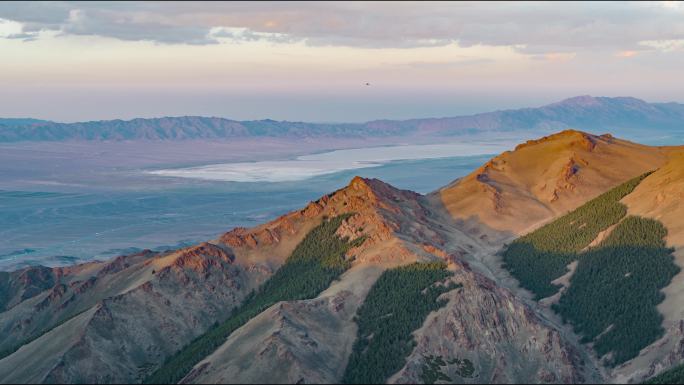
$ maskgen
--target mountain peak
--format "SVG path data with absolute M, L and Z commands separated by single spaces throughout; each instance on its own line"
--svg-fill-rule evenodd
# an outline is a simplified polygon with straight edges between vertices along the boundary
M 403 120 L 379 120 L 362 123 L 316 123 L 281 121 L 270 119 L 246 121 L 239 121 L 215 117 L 188 116 L 68 123 L 43 122 L 26 119 L 0 119 L 0 142 L 86 140 L 90 141 L 103 140 L 111 141 L 132 140 L 165 140 L 249 138 L 269 137 L 276 138 L 314 138 L 417 137 L 450 138 L 456 135 L 531 130 L 542 132 L 570 127 L 580 127 L 594 131 L 615 131 L 619 133 L 623 130 L 646 129 L 650 132 L 680 130 L 684 112 L 684 104 L 672 103 L 649 103 L 633 97 L 596 97 L 589 95 L 581 95 L 536 108 L 527 108 L 489 112 L 471 115 Z
M 597 106 L 601 105 L 601 101 L 597 98 L 589 95 L 583 95 L 579 96 L 573 97 L 566 99 L 562 100 L 562 101 L 550 104 L 549 106 L 573 106 L 582 107 Z
M 354 176 L 350 182 L 349 187 L 353 189 L 364 189 L 369 188 L 368 183 L 369 180 L 360 176 Z
M 590 95 L 582 95 L 562 100 L 562 101 L 550 104 L 544 107 L 568 107 L 583 108 L 592 107 L 623 106 L 650 105 L 646 101 L 633 97 L 625 96 L 627 97 L 594 97 Z
M 558 142 L 559 144 L 564 143 L 563 149 L 566 149 L 571 147 L 578 146 L 592 152 L 598 139 L 601 138 L 608 140 L 608 136 L 599 137 L 595 135 L 574 129 L 568 129 L 538 139 L 528 140 L 527 142 L 517 145 L 515 151 L 528 147 L 542 143 L 549 142 Z
M 365 178 L 357 175 L 352 178 L 347 186 L 343 190 L 348 190 L 361 192 L 366 193 L 373 193 L 375 189 L 374 187 L 379 184 L 383 184 L 385 183 L 377 179 Z
M 554 216 L 574 209 L 591 197 L 634 177 L 659 167 L 665 160 L 662 151 L 655 147 L 644 146 L 618 139 L 606 134 L 599 136 L 576 130 L 565 130 L 560 132 L 520 144 L 515 149 L 495 157 L 473 173 L 439 191 L 439 198 L 454 217 L 465 220 L 474 219 L 496 230 L 520 234 Z

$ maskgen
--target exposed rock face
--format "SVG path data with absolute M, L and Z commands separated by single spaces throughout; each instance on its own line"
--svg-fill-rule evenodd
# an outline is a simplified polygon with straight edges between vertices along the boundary
M 219 349 L 197 365 L 194 370 L 183 379 L 183 383 L 337 383 L 342 377 L 357 332 L 353 317 L 367 291 L 383 270 L 376 266 L 358 266 L 346 273 L 340 281 L 316 299 L 278 303 L 267 310 L 233 333 Z
M 553 383 L 602 381 L 592 363 L 570 335 L 502 286 L 511 287 L 494 269 L 495 253 L 506 239 L 554 218 L 631 177 L 664 165 L 624 200 L 632 214 L 650 216 L 662 221 L 670 231 L 668 242 L 676 248 L 678 264 L 684 260 L 681 201 L 684 196 L 681 150 L 645 147 L 607 136 L 567 131 L 524 144 L 491 160 L 472 174 L 427 197 L 395 188 L 375 179 L 354 178 L 348 186 L 266 224 L 250 229 L 236 228 L 212 242 L 161 254 L 148 251 L 103 262 L 53 269 L 38 267 L 0 275 L 0 351 L 22 348 L 0 360 L 0 382 L 139 382 L 171 355 L 225 316 L 277 269 L 309 231 L 326 218 L 353 212 L 337 230 L 338 236 L 366 240 L 347 254 L 353 267 L 315 299 L 277 303 L 235 331 L 220 348 L 200 362 L 182 382 L 188 383 L 243 382 L 333 383 L 341 381 L 356 334 L 354 315 L 372 286 L 385 269 L 417 261 L 445 260 L 461 288 L 444 294 L 448 305 L 430 315 L 415 335 L 417 345 L 403 368 L 389 379 L 391 383 L 422 382 L 428 357 L 442 357 L 448 364 L 439 369 L 454 381 L 467 383 L 508 382 Z M 684 360 L 684 314 L 681 309 L 684 280 L 674 280 L 661 307 L 668 332 L 664 338 L 643 351 L 640 356 L 607 374 L 609 380 L 641 380 Z
M 209 274 L 211 270 L 220 269 L 223 264 L 232 264 L 235 258 L 225 250 L 218 246 L 206 242 L 197 246 L 189 248 L 181 252 L 179 256 L 174 261 L 172 265 L 163 269 L 161 274 L 164 274 L 168 269 L 173 268 L 179 271 L 186 269 L 204 274 Z
M 101 297 L 92 295 L 86 282 L 91 279 L 100 280 L 100 283 L 107 281 L 101 278 L 107 275 L 107 271 L 115 272 L 110 277 L 121 271 L 119 267 L 124 259 L 131 261 L 148 258 L 143 253 L 123 258 L 118 258 L 106 263 L 99 263 L 95 269 L 92 264 L 81 269 L 75 269 L 66 274 L 62 268 L 50 269 L 52 277 L 60 277 L 54 279 L 50 287 L 14 306 L 0 314 L 0 350 L 12 349 L 17 345 L 50 329 L 62 322 L 94 305 Z M 122 286 L 126 284 L 122 282 L 118 284 Z M 105 292 L 99 294 L 106 296 Z
M 104 264 L 87 279 L 76 279 L 69 275 L 62 277 L 62 282 L 1 314 L 2 346 L 6 348 L 47 331 L 39 338 L 25 345 L 13 354 L 0 361 L 0 382 L 54 382 L 63 383 L 86 382 L 137 382 L 177 350 L 202 333 L 214 322 L 227 316 L 228 312 L 242 300 L 247 293 L 267 278 L 271 273 L 245 271 L 244 267 L 233 264 L 234 256 L 220 246 L 205 243 L 164 255 L 149 253 L 117 258 L 108 264 Z M 35 366 L 17 365 L 25 360 L 35 360 L 39 358 L 42 364 Z
M 471 269 L 463 260 L 485 250 L 484 246 L 463 233 L 442 217 L 439 208 L 432 207 L 425 198 L 416 194 L 395 189 L 379 181 L 355 178 L 348 188 L 318 202 L 325 212 L 334 208 L 348 208 L 357 213 L 339 227 L 338 234 L 352 238 L 365 234 L 369 237 L 361 248 L 349 251 L 356 256 L 355 266 L 316 299 L 281 303 L 275 305 L 237 330 L 217 351 L 198 364 L 182 382 L 188 383 L 262 382 L 267 383 L 335 383 L 341 381 L 356 334 L 356 328 L 353 317 L 373 284 L 384 269 L 421 260 L 446 260 L 456 275 L 454 279 L 465 287 L 448 293 L 449 305 L 428 321 L 417 335 L 418 347 L 410 359 L 408 366 L 394 378 L 398 382 L 421 382 L 420 373 L 415 370 L 421 352 L 448 350 L 474 360 L 481 374 L 472 381 L 479 382 L 497 381 L 544 382 L 583 381 L 587 376 L 575 348 L 508 291 Z
M 45 267 L 40 266 L 26 268 L 12 273 L 0 272 L 0 311 L 4 311 L 23 301 L 33 297 L 54 285 L 55 279 L 55 270 Z
M 420 330 L 416 331 L 415 336 L 418 345 L 408 359 L 404 368 L 390 379 L 390 383 L 422 383 L 427 356 L 440 357 L 447 363 L 453 362 L 440 370 L 457 383 L 581 383 L 586 381 L 587 374 L 578 351 L 563 339 L 560 333 L 546 324 L 528 307 L 506 290 L 499 287 L 493 282 L 465 268 L 460 268 L 453 279 L 464 287 L 443 295 L 449 301 L 446 306 L 431 315 Z M 465 359 L 472 363 L 473 373 L 463 372 L 461 364 Z
M 356 334 L 356 326 L 352 318 L 373 284 L 385 268 L 427 259 L 433 259 L 438 246 L 448 243 L 447 231 L 436 225 L 440 218 L 423 197 L 416 193 L 396 189 L 378 180 L 354 178 L 348 186 L 311 204 L 304 210 L 286 217 L 297 228 L 300 218 L 307 212 L 330 216 L 349 212 L 355 214 L 343 222 L 337 231 L 338 235 L 352 239 L 364 236 L 366 240 L 361 246 L 351 249 L 347 254 L 354 257 L 354 266 L 316 299 L 281 303 L 275 305 L 234 332 L 217 351 L 198 364 L 183 381 L 187 383 L 253 382 L 304 383 L 335 383 L 341 380 Z
M 237 229 L 222 236 L 217 244 L 206 243 L 161 255 L 148 252 L 116 258 L 107 263 L 91 264 L 82 268 L 73 268 L 65 273 L 56 268 L 52 274 L 61 277 L 46 289 L 0 314 L 0 347 L 10 349 L 48 332 L 0 361 L 0 377 L 2 381 L 67 382 L 138 382 L 157 367 L 163 360 L 203 332 L 214 322 L 224 319 L 232 308 L 241 302 L 245 295 L 266 280 L 284 260 L 303 237 L 326 216 L 334 216 L 348 212 L 357 213 L 340 228 L 340 234 L 355 237 L 367 235 L 368 241 L 353 251 L 355 255 L 388 239 L 391 229 L 399 224 L 386 222 L 379 211 L 402 212 L 390 202 L 407 201 L 408 210 L 422 210 L 415 193 L 396 190 L 381 182 L 357 178 L 347 187 L 310 204 L 303 210 L 286 215 L 268 224 L 252 229 Z M 40 371 L 30 367 L 16 371 L 16 363 L 29 358 L 41 357 Z M 406 251 L 398 247 L 402 253 L 384 254 L 385 258 L 397 257 Z M 56 350 L 43 350 L 44 345 L 59 344 Z

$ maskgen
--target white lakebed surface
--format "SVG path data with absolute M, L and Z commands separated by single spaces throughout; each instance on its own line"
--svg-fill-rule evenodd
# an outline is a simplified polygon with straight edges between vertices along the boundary
M 164 250 L 177 248 L 212 239 L 237 226 L 252 227 L 304 206 L 309 202 L 346 185 L 355 176 L 378 178 L 399 188 L 428 193 L 471 172 L 489 159 L 491 155 L 513 147 L 516 141 L 495 138 L 488 140 L 462 140 L 458 143 L 419 145 L 410 144 L 326 151 L 313 154 L 287 155 L 305 149 L 305 145 L 286 151 L 281 147 L 247 148 L 241 153 L 237 144 L 230 148 L 187 143 L 182 147 L 160 144 L 151 148 L 121 144 L 76 144 L 52 150 L 41 146 L 25 148 L 5 147 L 0 155 L 0 271 L 9 271 L 32 265 L 61 266 L 133 253 L 145 249 Z M 237 157 L 216 159 L 226 153 Z
M 287 182 L 304 180 L 314 177 L 349 170 L 377 167 L 393 161 L 406 160 L 432 159 L 492 154 L 498 153 L 510 149 L 510 144 L 497 142 L 462 142 L 440 144 L 387 146 L 338 150 L 316 154 L 303 155 L 296 158 L 277 161 L 266 161 L 225 163 L 194 167 L 154 170 L 146 173 L 160 176 L 218 181 L 241 182 Z

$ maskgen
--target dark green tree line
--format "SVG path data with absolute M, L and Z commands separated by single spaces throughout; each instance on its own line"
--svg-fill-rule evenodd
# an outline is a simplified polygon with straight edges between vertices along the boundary
M 673 262 L 672 250 L 667 248 L 664 241 L 667 231 L 659 221 L 636 217 L 626 217 L 627 210 L 620 200 L 632 191 L 649 173 L 629 181 L 592 200 L 572 212 L 513 242 L 503 253 L 505 265 L 520 282 L 523 287 L 533 292 L 538 299 L 554 295 L 560 287 L 550 283 L 567 272 L 569 262 L 578 261 L 577 268 L 570 281 L 570 285 L 554 308 L 583 338 L 583 342 L 592 342 L 595 350 L 610 365 L 620 364 L 638 355 L 639 351 L 663 335 L 662 318 L 656 307 L 664 299 L 661 291 L 680 270 Z M 598 247 L 586 248 L 601 232 L 616 224 L 608 236 Z
M 503 253 L 503 258 L 505 266 L 520 283 L 522 287 L 533 292 L 538 300 L 555 294 L 559 290 L 559 286 L 550 283 L 567 272 L 567 265 L 578 258 L 578 253 L 592 242 L 600 232 L 619 222 L 627 213 L 626 207 L 618 201 L 631 192 L 650 172 L 631 180 L 611 190 L 588 202 L 566 215 L 511 243 Z
M 453 274 L 446 269 L 445 263 L 415 263 L 410 265 L 385 271 L 371 289 L 363 304 L 359 309 L 355 319 L 358 326 L 357 337 L 343 379 L 343 383 L 370 384 L 385 383 L 388 377 L 402 368 L 405 363 L 405 359 L 413 350 L 416 344 L 412 335 L 413 331 L 420 327 L 429 313 L 445 305 L 447 301 L 436 299 L 442 294 L 460 287 L 455 284 L 441 285 L 437 284 Z
M 643 383 L 645 384 L 684 384 L 684 365 L 679 365 L 656 376 Z
M 350 248 L 360 244 L 364 239 L 360 238 L 350 243 L 347 239 L 340 239 L 335 233 L 342 222 L 352 214 L 344 214 L 325 221 L 310 231 L 307 235 L 297 246 L 281 268 L 254 293 L 249 296 L 225 321 L 218 323 L 168 359 L 162 366 L 143 382 L 148 383 L 177 383 L 199 362 L 219 347 L 232 332 L 266 309 L 278 302 L 313 298 L 328 287 L 336 278 L 349 268 L 350 262 L 345 259 L 345 254 Z
M 621 222 L 601 245 L 581 255 L 578 266 L 570 282 L 570 286 L 561 297 L 559 303 L 553 307 L 564 319 L 571 322 L 576 332 L 583 336 L 584 342 L 593 342 L 597 355 L 602 356 L 612 353 L 607 363 L 615 366 L 638 355 L 639 351 L 663 335 L 662 318 L 656 307 L 665 298 L 661 291 L 680 270 L 674 263 L 673 250 L 666 247 L 663 239 L 668 232 L 659 221 L 631 216 Z

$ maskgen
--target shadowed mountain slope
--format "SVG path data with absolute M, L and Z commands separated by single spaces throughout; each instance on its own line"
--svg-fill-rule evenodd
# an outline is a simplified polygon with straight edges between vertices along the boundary
M 469 383 L 510 382 L 552 383 L 640 380 L 684 361 L 684 316 L 681 312 L 684 291 L 679 274 L 664 290 L 665 298 L 657 309 L 664 317 L 665 336 L 641 351 L 636 357 L 615 368 L 602 367 L 589 346 L 580 343 L 573 330 L 502 278 L 497 253 L 505 242 L 560 217 L 597 196 L 648 171 L 654 171 L 622 200 L 630 215 L 657 219 L 667 230 L 666 245 L 674 247 L 675 263 L 682 265 L 682 199 L 684 184 L 682 148 L 649 147 L 602 135 L 570 130 L 525 143 L 496 157 L 470 175 L 426 196 L 393 187 L 376 179 L 353 178 L 349 185 L 297 210 L 255 228 L 237 228 L 208 243 L 162 253 L 146 252 L 106 261 L 53 269 L 37 267 L 0 275 L 0 374 L 0 382 L 98 382 L 143 382 L 173 356 L 230 316 L 231 310 L 242 305 L 252 290 L 259 290 L 318 226 L 333 218 L 341 219 L 333 236 L 357 242 L 344 254 L 345 271 L 316 296 L 276 302 L 251 315 L 214 345 L 176 379 L 184 383 L 246 382 L 335 383 L 342 381 L 357 337 L 359 312 L 373 290 L 385 290 L 371 298 L 393 298 L 386 286 L 375 287 L 380 277 L 388 271 L 418 262 L 445 262 L 449 277 L 440 282 L 440 307 L 420 319 L 421 327 L 410 326 L 411 347 L 403 366 L 384 380 L 393 383 L 429 382 L 440 378 Z M 598 234 L 596 245 L 611 234 Z

